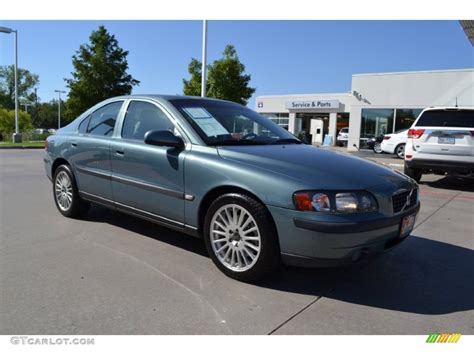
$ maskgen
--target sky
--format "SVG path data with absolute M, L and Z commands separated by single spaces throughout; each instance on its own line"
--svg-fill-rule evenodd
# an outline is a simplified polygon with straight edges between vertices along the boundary
M 251 79 L 250 85 L 258 89 L 248 104 L 254 108 L 256 95 L 350 92 L 352 74 L 362 73 L 474 68 L 474 51 L 458 21 L 318 21 L 208 21 L 208 62 L 218 59 L 227 44 L 233 44 Z M 128 51 L 129 74 L 142 82 L 132 93 L 182 94 L 183 84 L 181 79 L 189 77 L 187 67 L 192 57 L 201 59 L 202 21 L 0 21 L 0 25 L 17 29 L 19 34 L 19 66 L 39 75 L 41 80 L 37 91 L 41 101 L 48 101 L 56 97 L 55 89 L 67 90 L 64 78 L 70 78 L 73 69 L 71 58 L 81 44 L 87 43 L 90 33 L 100 25 L 104 25 L 117 39 L 121 47 Z M 13 36 L 0 33 L 0 65 L 13 64 Z

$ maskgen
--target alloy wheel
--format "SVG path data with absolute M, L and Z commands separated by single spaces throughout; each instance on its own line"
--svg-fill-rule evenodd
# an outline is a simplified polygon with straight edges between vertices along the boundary
M 383 152 L 382 151 L 381 144 L 379 143 L 375 143 L 374 148 L 374 152 L 379 154 Z
M 68 175 L 65 171 L 61 171 L 56 175 L 55 188 L 55 197 L 58 205 L 61 210 L 65 211 L 69 210 L 72 204 L 73 198 L 73 189 L 70 177 Z
M 405 145 L 401 144 L 403 145 L 399 145 L 396 149 L 396 154 L 398 158 L 403 159 L 404 159 L 404 155 L 405 155 L 404 151 L 405 149 Z
M 248 210 L 237 204 L 226 204 L 218 209 L 213 216 L 210 225 L 210 240 L 213 251 L 220 263 L 229 269 L 235 272 L 242 272 L 251 269 L 257 261 L 261 251 L 261 235 L 257 223 Z

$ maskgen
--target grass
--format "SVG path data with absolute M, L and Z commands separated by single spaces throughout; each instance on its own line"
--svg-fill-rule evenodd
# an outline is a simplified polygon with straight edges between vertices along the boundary
M 0 149 L 3 148 L 43 148 L 44 146 L 44 141 L 25 141 L 20 143 L 4 142 L 0 142 Z

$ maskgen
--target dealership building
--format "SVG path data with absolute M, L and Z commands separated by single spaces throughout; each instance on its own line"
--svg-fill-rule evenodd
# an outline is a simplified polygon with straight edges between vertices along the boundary
M 474 68 L 468 69 L 362 74 L 354 74 L 350 91 L 343 93 L 327 93 L 257 96 L 256 101 L 256 110 L 298 136 L 304 136 L 315 144 L 329 143 L 334 145 L 340 128 L 349 127 L 348 149 L 364 148 L 368 138 L 394 132 L 410 127 L 413 122 L 422 109 L 433 106 L 474 106 Z

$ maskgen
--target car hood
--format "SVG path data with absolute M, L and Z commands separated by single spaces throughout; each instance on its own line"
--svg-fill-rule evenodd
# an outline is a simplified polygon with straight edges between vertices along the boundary
M 332 189 L 361 190 L 384 184 L 392 184 L 394 190 L 410 183 L 410 179 L 400 173 L 376 163 L 359 158 L 346 153 L 341 153 L 302 144 L 293 144 L 291 145 L 235 146 L 222 146 L 218 148 L 219 155 L 224 159 L 236 161 L 242 164 L 265 170 L 277 174 L 286 176 L 291 179 L 298 180 L 317 189 Z

